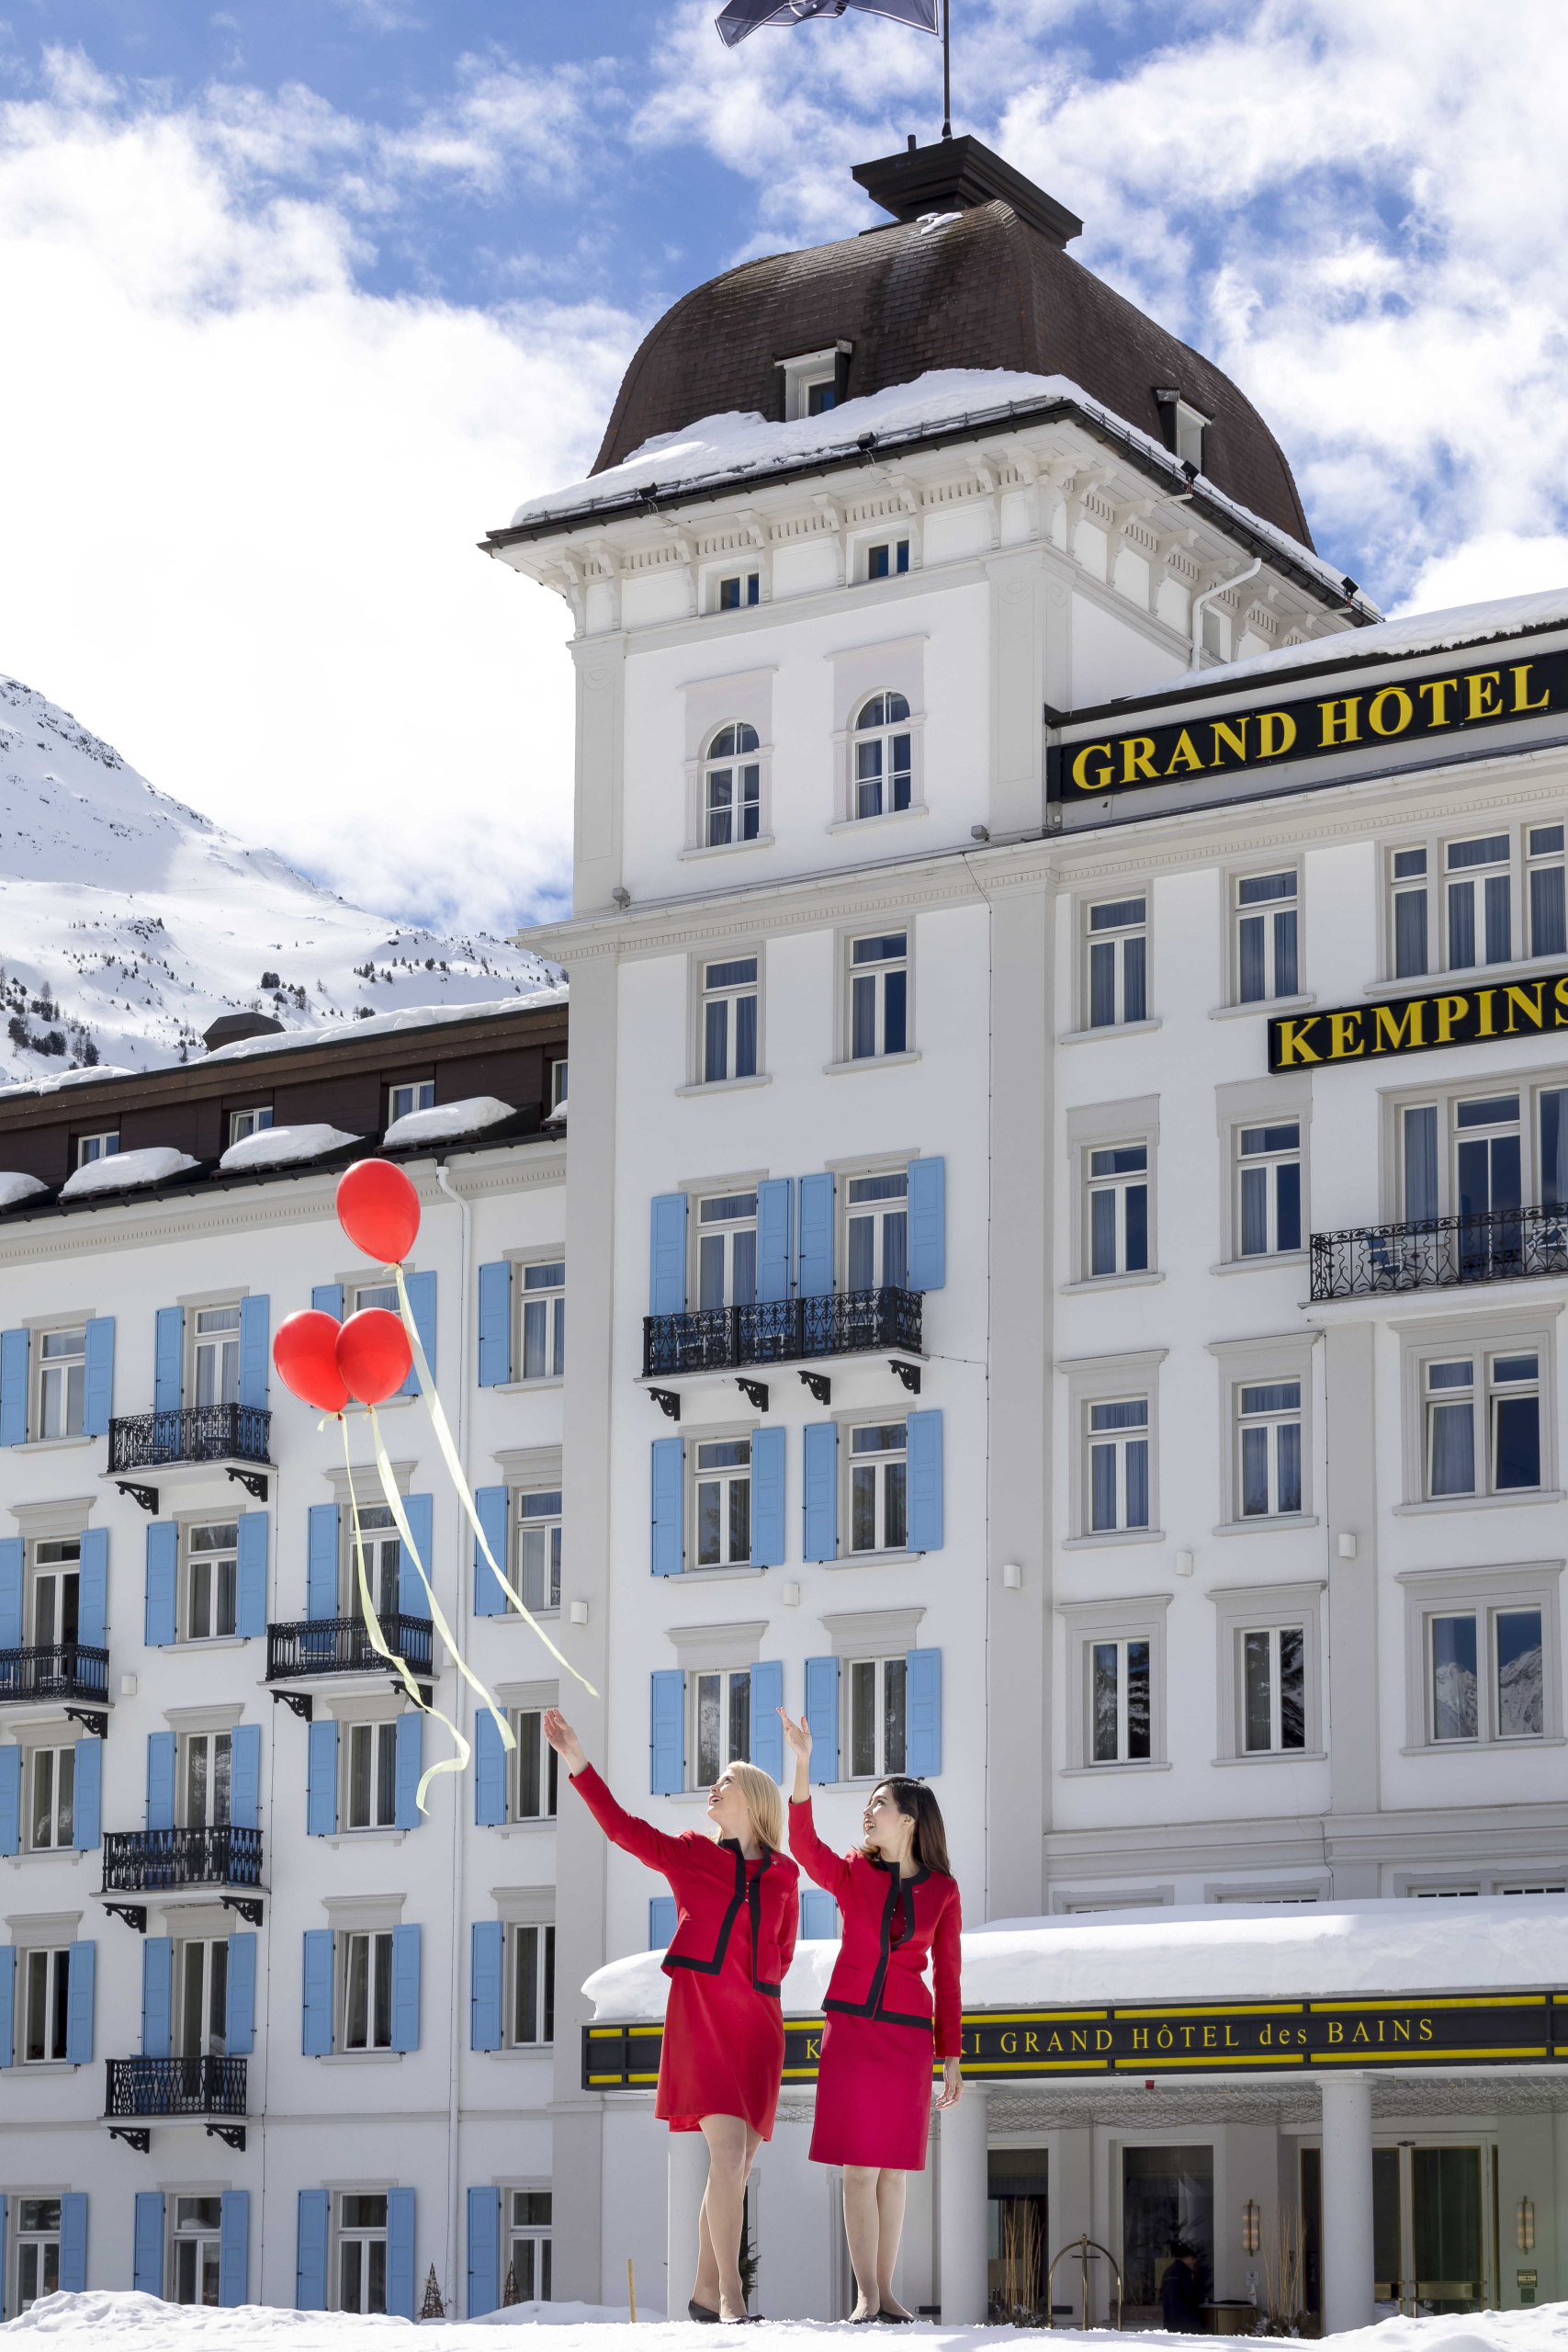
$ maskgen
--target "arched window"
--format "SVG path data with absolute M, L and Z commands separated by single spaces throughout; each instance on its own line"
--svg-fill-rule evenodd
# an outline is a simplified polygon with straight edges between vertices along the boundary
M 760 833 L 761 764 L 750 756 L 759 752 L 759 738 L 754 727 L 742 723 L 724 727 L 712 739 L 705 759 L 704 776 L 705 842 L 709 846 L 722 846 L 757 839 Z
M 910 709 L 905 697 L 896 692 L 875 695 L 860 708 L 853 729 L 854 817 L 868 818 L 907 809 L 911 798 L 911 734 L 907 730 Z

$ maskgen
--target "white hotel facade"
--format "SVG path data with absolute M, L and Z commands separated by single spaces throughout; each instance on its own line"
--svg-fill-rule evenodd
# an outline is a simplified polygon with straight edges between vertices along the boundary
M 491 534 L 491 552 L 570 599 L 579 714 L 573 915 L 526 938 L 570 976 L 570 1176 L 544 1007 L 508 1016 L 535 1091 L 465 1067 L 461 1023 L 385 1046 L 373 1106 L 335 1123 L 378 1137 L 415 1081 L 446 1106 L 491 1093 L 528 1116 L 503 1135 L 402 1143 L 425 1197 L 441 1387 L 477 1487 L 521 1565 L 559 1526 L 559 1642 L 601 1695 L 561 1698 L 623 1801 L 683 1828 L 729 1756 L 783 1766 L 773 1706 L 812 1718 L 824 1828 L 847 1844 L 876 1772 L 922 1771 L 940 1794 L 971 1931 L 965 1958 L 976 2067 L 912 2196 L 901 2292 L 950 2320 L 981 2316 L 1016 2210 L 1032 2207 L 1051 2251 L 1087 2232 L 1122 2265 L 1129 2315 L 1148 2315 L 1171 2234 L 1198 2243 L 1217 2300 L 1262 2296 L 1281 2231 L 1303 2250 L 1308 2319 L 1550 2300 L 1566 2285 L 1568 2099 L 1549 1994 L 1568 1984 L 1561 1306 L 1568 1263 L 1567 607 L 1547 598 L 1391 628 L 1312 548 L 1284 458 L 1235 389 L 1069 260 L 1072 216 L 969 141 L 862 167 L 888 224 L 846 243 L 749 265 L 679 303 L 633 361 L 594 475 Z M 487 1757 L 408 1821 L 414 1719 L 356 1660 L 326 1672 L 307 1629 L 341 1612 L 343 1473 L 328 1432 L 272 1386 L 266 1446 L 164 1469 L 148 1515 L 107 1463 L 121 1417 L 190 1406 L 202 1313 L 233 1307 L 239 1363 L 260 1317 L 361 1283 L 331 1219 L 333 1158 L 239 1182 L 191 1143 L 192 1173 L 87 1204 L 32 1193 L 0 1224 L 1 1325 L 26 1340 L 24 1421 L 0 1463 L 25 1656 L 60 1545 L 79 1545 L 80 1623 L 105 1625 L 104 1740 L 43 1696 L 0 1691 L 0 1875 L 13 1883 L 13 2065 L 0 2073 L 6 2313 L 27 2295 L 51 2219 L 62 2279 L 180 2291 L 209 2257 L 222 2299 L 415 2308 L 428 2267 L 460 2312 L 491 2307 L 508 2270 L 588 2302 L 684 2298 L 695 2182 L 629 2052 L 656 2032 L 664 1890 L 604 1844 L 581 1805 Z M 810 2068 L 802 2064 L 755 2177 L 758 2308 L 776 2317 L 846 2309 L 834 2180 L 807 2163 Z M 103 1911 L 108 1834 L 141 1838 L 186 1824 L 200 1741 L 227 1736 L 231 1821 L 261 1834 L 262 1922 L 241 1922 L 231 1876 L 152 1891 L 141 1929 Z M 526 1628 L 491 1618 L 417 1400 L 390 1441 L 410 1496 L 427 1493 L 437 1589 L 522 1728 L 558 1687 Z M 152 2069 L 186 2031 L 183 1987 L 224 1951 L 223 2061 L 249 2036 L 244 2095 Z M 84 1336 L 81 1436 L 41 1436 L 50 1337 L 115 1316 L 112 1388 Z M 192 1634 L 195 1532 L 230 1521 L 248 1634 Z M 70 1852 L 37 1834 L 42 1754 L 80 1774 Z M 139 1088 L 149 1146 L 196 1082 L 231 1117 L 231 1090 L 175 1072 Z M 141 2061 L 117 2077 L 147 2147 L 108 2138 L 101 2058 Z M 60 2055 L 32 2056 L 34 2003 L 63 1981 Z M 276 1125 L 319 1116 L 361 1033 Z M 1051 2064 L 1050 2033 L 1073 2022 L 1111 2058 Z M 571 1295 L 561 1375 L 532 1309 Z M 301 1047 L 234 1045 L 246 1081 Z M 41 1108 L 0 1102 L 0 1159 L 26 1125 Z M 230 1470 L 267 1478 L 262 1536 Z M 785 2015 L 809 2015 L 816 1978 L 800 1963 Z M 467 1706 L 436 1646 L 436 1703 Z

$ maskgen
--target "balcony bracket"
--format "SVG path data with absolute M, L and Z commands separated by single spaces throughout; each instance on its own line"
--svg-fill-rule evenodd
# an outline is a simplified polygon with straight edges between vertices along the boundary
M 313 1696 L 310 1694 L 275 1688 L 272 1691 L 274 1703 L 283 1703 L 299 1719 L 309 1724 L 313 1720 Z
M 205 2128 L 207 2136 L 218 2138 L 231 2149 L 243 2154 L 246 2147 L 246 2126 L 209 2122 Z
M 151 2135 L 150 2130 L 144 2127 L 119 2125 L 110 2125 L 109 2137 L 120 2140 L 137 2153 L 150 2154 Z
M 681 1416 L 681 1399 L 679 1392 L 651 1386 L 647 1393 L 670 1419 L 679 1422 Z
M 259 1928 L 263 1923 L 263 1905 L 260 1899 L 251 1896 L 243 1896 L 224 1893 L 219 1898 L 220 1904 L 233 1911 L 249 1925 Z
M 101 1739 L 107 1738 L 108 1724 L 107 1713 L 65 1704 L 62 1711 L 67 1719 L 76 1722 Z
M 156 1517 L 159 1510 L 159 1490 L 155 1487 L 130 1480 L 120 1479 L 116 1481 L 118 1490 L 128 1496 L 152 1516 Z
M 418 1686 L 419 1702 L 426 1712 L 434 1712 L 434 1683 L 420 1682 Z M 389 1677 L 390 1685 L 395 1693 L 400 1696 L 405 1694 L 407 1687 L 400 1674 Z
M 827 1375 L 802 1370 L 797 1375 L 817 1403 L 823 1406 L 830 1406 L 831 1395 L 831 1379 Z
M 760 1412 L 767 1412 L 769 1408 L 769 1388 L 767 1384 L 745 1377 L 739 1377 L 736 1384 L 755 1409 Z
M 145 1905 L 115 1902 L 106 1902 L 105 1908 L 107 1914 L 121 1919 L 138 1932 L 144 1935 L 147 1929 L 147 1909 Z
M 225 1475 L 231 1480 L 239 1482 L 253 1498 L 264 1502 L 268 1499 L 268 1480 L 266 1476 L 257 1471 L 229 1465 Z
M 911 1395 L 919 1396 L 921 1392 L 921 1367 L 901 1359 L 891 1359 L 890 1369 Z

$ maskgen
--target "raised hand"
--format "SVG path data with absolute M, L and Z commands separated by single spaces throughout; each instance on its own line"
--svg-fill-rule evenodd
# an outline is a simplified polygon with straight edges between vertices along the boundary
M 802 1763 L 808 1761 L 813 1744 L 811 1732 L 804 1714 L 797 1724 L 781 1706 L 777 1711 L 783 1725 L 784 1738 L 790 1749 Z
M 575 1773 L 582 1769 L 588 1761 L 577 1735 L 558 1708 L 545 1710 L 543 1724 L 545 1736 L 550 1746 L 567 1762 L 569 1772 Z

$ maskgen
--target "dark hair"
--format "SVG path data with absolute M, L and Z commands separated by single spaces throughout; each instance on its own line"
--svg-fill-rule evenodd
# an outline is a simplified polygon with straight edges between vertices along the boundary
M 913 1856 L 923 1869 L 952 1876 L 942 1813 L 935 1796 L 924 1781 L 903 1775 L 889 1775 L 877 1781 L 871 1795 L 886 1788 L 893 1796 L 900 1813 L 914 1822 Z M 874 1854 L 877 1849 L 868 1845 L 861 1849 L 867 1857 Z

